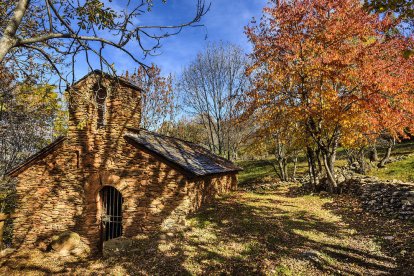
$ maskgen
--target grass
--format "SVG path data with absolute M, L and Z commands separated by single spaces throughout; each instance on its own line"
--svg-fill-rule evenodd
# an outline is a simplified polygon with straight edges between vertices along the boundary
M 395 179 L 407 182 L 414 182 L 414 142 L 410 142 L 398 143 L 392 151 L 391 157 L 405 156 L 409 155 L 406 159 L 386 164 L 385 168 L 378 169 L 374 163 L 371 170 L 368 174 L 372 176 L 375 176 L 381 179 L 386 179 L 390 180 Z M 253 182 L 261 181 L 267 177 L 276 177 L 276 174 L 270 162 L 276 163 L 274 158 L 269 158 L 264 160 L 257 160 L 241 161 L 237 163 L 245 170 L 239 175 L 239 182 L 241 187 L 248 185 Z M 336 167 L 342 167 L 347 165 L 346 155 L 345 151 L 341 147 L 338 151 L 338 157 L 336 161 Z M 301 162 L 298 162 L 297 167 L 297 174 L 299 177 L 307 173 L 307 164 L 302 155 L 300 157 Z M 378 152 L 379 156 L 382 157 L 386 150 L 379 147 Z M 289 168 L 291 174 L 293 169 L 291 163 Z
M 265 160 L 257 160 L 241 161 L 237 163 L 245 170 L 238 175 L 239 185 L 243 186 L 244 184 L 253 182 L 254 181 L 259 181 L 265 177 L 271 176 L 275 176 L 275 173 L 273 168 L 270 162 L 274 162 L 274 159 L 269 159 Z
M 236 163 L 245 170 L 239 174 L 238 180 L 241 187 L 248 185 L 253 182 L 259 182 L 266 178 L 271 177 L 275 177 L 277 176 L 271 163 L 275 164 L 275 158 L 269 158 L 262 160 L 256 160 L 240 161 Z M 307 170 L 307 163 L 302 161 L 297 163 L 297 175 L 299 176 L 304 174 Z M 293 172 L 293 167 L 290 163 L 288 167 L 291 176 Z
M 410 156 L 410 157 L 404 160 L 399 161 L 387 164 L 385 168 L 379 169 L 375 168 L 368 174 L 370 175 L 378 177 L 382 179 L 395 179 L 408 182 L 414 182 L 414 156 Z
M 405 143 L 397 144 L 395 148 L 392 153 L 392 157 L 395 157 L 403 155 L 410 155 L 406 159 L 387 164 L 385 168 L 378 169 L 374 168 L 369 174 L 369 175 L 378 177 L 382 179 L 395 179 L 410 182 L 414 182 L 414 142 L 407 142 Z
M 296 184 L 277 185 L 274 190 L 265 192 L 245 191 L 234 192 L 217 200 L 214 204 L 187 218 L 185 230 L 174 236 L 161 239 L 159 234 L 143 240 L 142 247 L 126 255 L 103 258 L 78 259 L 74 256 L 60 257 L 35 250 L 28 252 L 19 252 L 7 259 L 0 259 L 0 274 L 5 275 L 19 275 L 23 274 L 43 275 L 51 273 L 77 275 L 103 274 L 114 275 L 145 275 L 149 274 L 168 275 L 320 275 L 340 274 L 349 275 L 409 274 L 414 268 L 413 238 L 414 230 L 413 224 L 373 217 L 364 213 L 356 202 L 344 197 L 322 197 L 318 195 L 303 195 Z

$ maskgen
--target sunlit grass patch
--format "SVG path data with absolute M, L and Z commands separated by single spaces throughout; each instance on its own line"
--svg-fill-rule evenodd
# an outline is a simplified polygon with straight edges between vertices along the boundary
M 299 275 L 303 275 L 301 274 L 294 274 L 294 272 L 288 267 L 284 265 L 277 265 L 271 272 L 273 273 L 270 275 L 279 275 L 288 276 Z
M 395 179 L 410 182 L 414 182 L 414 154 L 404 160 L 394 162 L 386 165 L 386 167 L 380 169 L 374 168 L 369 174 L 376 177 L 384 179 Z
M 414 142 L 402 142 L 404 143 L 399 143 L 393 148 L 391 156 L 394 157 L 404 155 L 411 155 L 407 159 L 387 164 L 385 168 L 378 169 L 376 166 L 377 162 L 374 162 L 369 175 L 374 176 L 384 179 L 395 179 L 410 182 L 414 182 Z M 277 180 L 277 176 L 270 162 L 275 162 L 275 158 L 270 158 L 265 160 L 251 160 L 238 162 L 238 164 L 244 168 L 244 171 L 240 172 L 239 177 L 240 187 L 243 187 L 255 181 L 259 181 L 269 177 Z M 299 161 L 297 165 L 297 177 L 299 178 L 306 174 L 308 170 L 308 166 L 303 153 L 301 153 L 299 157 Z M 348 163 L 345 150 L 341 147 L 338 151 L 338 155 L 335 164 L 336 167 L 346 167 Z M 378 148 L 379 157 L 381 158 L 385 152 L 385 148 Z M 290 172 L 293 166 L 290 163 Z
M 270 163 L 270 162 L 274 162 L 273 158 L 268 160 L 256 160 L 242 161 L 238 162 L 238 165 L 242 167 L 243 171 L 238 175 L 239 185 L 243 186 L 253 181 L 256 181 L 269 176 L 276 177 L 276 175 L 273 168 Z

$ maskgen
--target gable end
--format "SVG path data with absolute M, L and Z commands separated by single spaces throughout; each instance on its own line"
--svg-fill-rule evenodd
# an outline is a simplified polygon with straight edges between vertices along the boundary
M 13 168 L 5 174 L 8 176 L 14 177 L 16 176 L 29 167 L 36 161 L 46 156 L 51 153 L 56 149 L 60 147 L 66 139 L 65 135 L 60 137 L 59 137 L 53 142 L 39 151 L 28 158 L 20 164 Z

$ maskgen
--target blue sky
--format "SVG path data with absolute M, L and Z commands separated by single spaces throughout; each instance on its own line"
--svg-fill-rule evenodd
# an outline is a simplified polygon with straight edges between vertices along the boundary
M 204 26 L 184 29 L 180 34 L 162 40 L 162 47 L 159 52 L 160 55 L 143 59 L 139 59 L 148 64 L 152 62 L 161 67 L 163 74 L 172 74 L 178 76 L 183 68 L 196 57 L 197 53 L 203 50 L 209 42 L 228 42 L 239 45 L 248 52 L 251 47 L 244 33 L 244 27 L 251 21 L 252 17 L 260 18 L 263 7 L 267 4 L 267 0 L 211 0 L 211 9 L 203 18 L 201 22 Z M 159 0 L 154 0 L 154 7 L 152 11 L 139 18 L 141 24 L 156 24 L 158 25 L 185 22 L 191 19 L 195 15 L 196 0 L 169 0 L 164 4 Z M 116 70 L 120 73 L 123 73 L 127 70 L 132 72 L 138 65 L 125 54 L 118 50 L 111 48 L 107 48 L 105 53 L 110 62 L 114 62 Z M 76 78 L 80 78 L 89 71 L 83 60 L 79 58 L 76 64 Z M 142 57 L 142 54 L 134 43 L 127 47 L 136 57 Z M 112 4 L 114 8 L 115 10 L 118 4 Z

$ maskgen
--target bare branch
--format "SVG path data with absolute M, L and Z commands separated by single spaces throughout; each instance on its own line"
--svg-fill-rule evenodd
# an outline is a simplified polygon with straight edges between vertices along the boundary
M 211 5 L 206 5 L 205 0 L 197 0 L 195 14 L 190 21 L 179 24 L 153 25 L 139 24 L 136 19 L 147 12 L 151 6 L 151 1 L 128 1 L 125 9 L 120 12 L 112 9 L 110 5 L 101 0 L 93 1 L 64 1 L 44 0 L 40 1 L 19 0 L 17 4 L 8 4 L 7 9 L 15 12 L 8 21 L 7 28 L 0 30 L 1 35 L 0 42 L 0 62 L 9 65 L 5 58 L 21 63 L 23 67 L 29 64 L 25 61 L 30 60 L 32 53 L 26 49 L 35 50 L 36 54 L 54 65 L 50 67 L 50 72 L 55 71 L 61 77 L 66 77 L 72 74 L 62 73 L 66 64 L 70 61 L 74 62 L 77 55 L 85 53 L 87 66 L 91 66 L 89 57 L 92 54 L 100 59 L 102 65 L 108 66 L 107 70 L 115 72 L 114 65 L 109 63 L 104 57 L 105 53 L 104 49 L 107 45 L 120 50 L 147 71 L 148 67 L 142 60 L 148 55 L 156 55 L 161 46 L 161 39 L 178 34 L 186 27 L 198 27 L 202 17 L 209 11 Z M 139 44 L 133 51 L 126 48 L 127 44 L 135 40 Z M 114 37 L 109 39 L 101 34 L 103 30 Z M 17 64 L 11 66 L 18 68 Z M 135 53 L 138 48 L 139 54 Z M 74 70 L 75 66 L 70 67 Z

